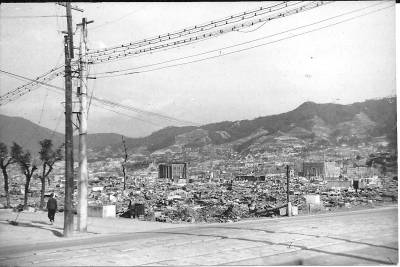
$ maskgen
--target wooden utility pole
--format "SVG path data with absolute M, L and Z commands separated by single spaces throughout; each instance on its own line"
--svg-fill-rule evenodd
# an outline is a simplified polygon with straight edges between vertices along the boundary
M 79 197 L 78 220 L 78 230 L 81 232 L 87 232 L 87 223 L 88 189 L 87 191 L 88 183 L 87 152 L 87 88 L 84 81 L 86 74 L 86 64 L 87 66 L 86 58 L 87 24 L 91 23 L 94 21 L 87 22 L 86 18 L 82 18 L 82 23 L 77 25 L 81 27 L 81 39 L 79 49 L 79 68 L 80 86 L 78 92 L 80 105 L 79 120 L 79 172 L 78 193 Z
M 72 25 L 72 18 L 71 9 L 83 12 L 83 10 L 76 7 L 71 7 L 71 2 L 56 2 L 58 4 L 66 7 L 67 29 L 67 33 L 64 37 L 65 68 L 65 188 L 64 211 L 64 237 L 68 237 L 72 236 L 74 228 L 74 214 L 73 205 L 74 183 L 74 170 L 73 147 L 73 132 L 72 113 L 73 115 L 72 106 L 72 83 L 71 60 L 74 56 L 73 36 Z
M 68 31 L 68 35 L 64 36 L 65 67 L 65 164 L 65 189 L 64 212 L 64 236 L 67 237 L 71 236 L 73 233 L 74 216 L 73 207 L 74 175 L 73 148 L 73 137 L 72 114 L 72 88 L 71 65 L 70 48 L 69 50 L 70 41 L 69 37 L 70 33 Z M 67 11 L 69 6 L 67 2 Z
M 122 137 L 122 141 L 124 149 L 124 162 L 122 163 L 123 179 L 124 177 L 123 186 L 123 190 L 126 190 L 126 165 L 128 157 L 125 141 L 123 135 Z

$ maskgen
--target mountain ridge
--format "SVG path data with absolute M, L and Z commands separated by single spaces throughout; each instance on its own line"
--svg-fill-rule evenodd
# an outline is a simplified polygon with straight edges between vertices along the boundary
M 397 109 L 396 97 L 390 97 L 379 99 L 367 100 L 346 105 L 330 103 L 321 104 L 309 101 L 288 112 L 260 117 L 251 120 L 225 121 L 197 126 L 186 126 L 182 127 L 170 126 L 154 132 L 147 136 L 134 138 L 124 136 L 128 149 L 132 151 L 139 151 L 150 154 L 158 150 L 170 147 L 195 148 L 212 145 L 217 146 L 228 146 L 239 152 L 265 149 L 288 140 L 292 142 L 305 143 L 320 142 L 335 145 L 343 143 L 353 144 L 357 142 L 366 142 L 372 137 L 384 136 L 392 145 L 396 144 L 397 136 Z M 63 143 L 64 136 L 60 133 L 52 131 L 23 118 L 0 115 L 0 141 L 9 145 L 14 141 L 25 145 L 27 149 L 38 151 L 38 143 L 40 139 L 52 137 L 56 145 Z M 97 133 L 88 135 L 88 149 L 101 150 L 107 147 L 112 150 L 121 149 L 122 145 L 121 133 Z M 77 147 L 78 137 L 74 136 L 74 146 Z

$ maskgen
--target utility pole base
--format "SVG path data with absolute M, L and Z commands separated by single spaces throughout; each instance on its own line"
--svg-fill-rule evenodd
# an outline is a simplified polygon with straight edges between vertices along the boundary
M 291 217 L 292 215 L 292 207 L 291 202 L 288 202 L 287 209 L 287 213 L 288 217 Z

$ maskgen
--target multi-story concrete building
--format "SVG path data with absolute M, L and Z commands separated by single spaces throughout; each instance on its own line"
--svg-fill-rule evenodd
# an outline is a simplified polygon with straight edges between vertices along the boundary
M 303 162 L 303 175 L 306 177 L 321 177 L 325 179 L 326 178 L 339 178 L 340 174 L 340 168 L 338 165 L 337 167 L 335 162 Z
M 163 164 L 159 164 L 159 178 L 164 179 L 170 179 L 174 181 L 178 181 L 180 179 L 186 179 L 187 177 L 187 163 L 183 162 L 174 162 L 176 163 Z

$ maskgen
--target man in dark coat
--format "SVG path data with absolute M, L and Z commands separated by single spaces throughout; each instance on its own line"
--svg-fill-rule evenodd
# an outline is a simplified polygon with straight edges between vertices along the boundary
M 48 217 L 50 219 L 50 223 L 53 224 L 54 222 L 54 218 L 57 208 L 57 202 L 55 198 L 53 193 L 51 193 L 50 198 L 47 203 Z
M 129 217 L 129 218 L 133 218 L 131 217 L 135 218 L 135 212 L 134 205 L 132 205 L 132 201 L 130 199 L 129 201 L 128 209 Z

